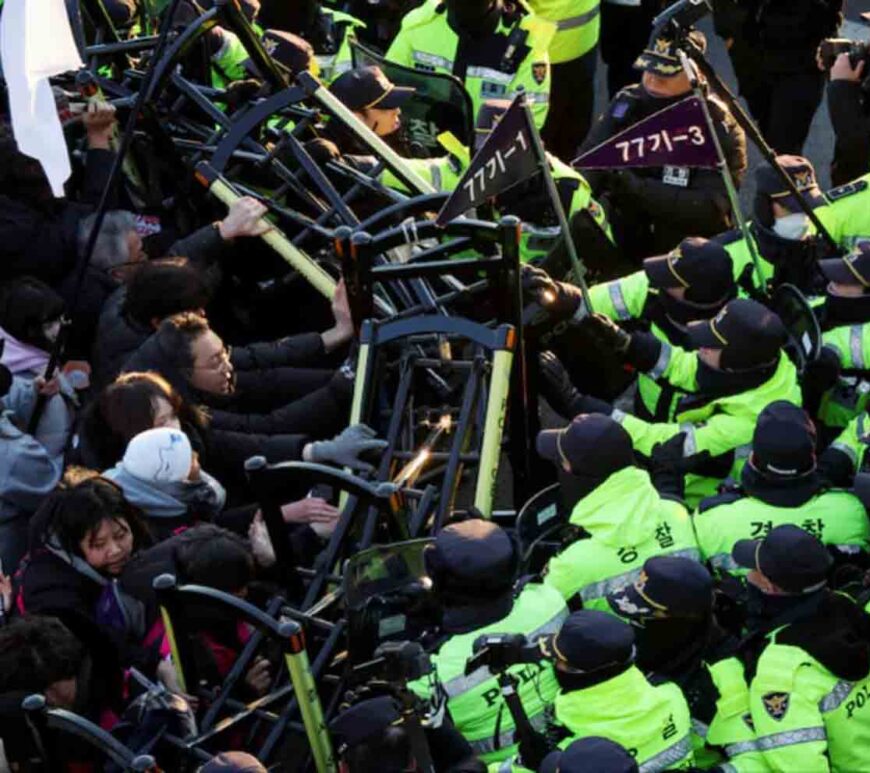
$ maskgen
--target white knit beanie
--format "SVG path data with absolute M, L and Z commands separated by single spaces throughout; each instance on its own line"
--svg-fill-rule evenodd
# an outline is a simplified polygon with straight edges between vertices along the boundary
M 180 482 L 187 479 L 190 471 L 193 455 L 192 449 L 186 434 L 179 430 L 167 427 L 162 427 L 144 431 L 136 436 L 129 442 L 123 458 L 123 466 L 130 475 L 141 480 L 159 482 Z

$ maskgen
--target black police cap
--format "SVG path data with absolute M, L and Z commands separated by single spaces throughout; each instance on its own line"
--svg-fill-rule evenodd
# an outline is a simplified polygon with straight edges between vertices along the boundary
M 218 754 L 199 768 L 199 773 L 265 773 L 266 769 L 260 761 L 252 755 L 242 751 L 231 751 Z
M 518 559 L 516 547 L 510 537 L 503 529 L 489 521 L 481 519 L 471 519 L 448 525 L 438 533 L 433 545 L 424 555 L 427 570 L 438 586 L 465 589 L 471 595 L 480 596 L 489 591 L 498 592 L 512 586 L 516 578 Z
M 595 478 L 602 478 L 634 464 L 631 437 L 621 425 L 611 418 L 598 414 L 583 414 L 574 418 L 568 426 L 560 430 L 546 430 L 539 433 L 536 440 L 536 448 L 539 455 L 559 465 L 565 460 L 573 473 Z
M 541 643 L 548 655 L 558 659 L 571 671 L 585 673 L 595 672 L 613 666 L 627 665 L 633 662 L 635 653 L 633 629 L 629 625 L 613 615 L 597 610 L 585 609 L 573 613 L 567 618 L 558 632 Z
M 621 745 L 607 738 L 592 736 L 576 740 L 563 751 L 555 751 L 545 757 L 538 769 L 538 773 L 606 773 L 636 773 L 639 769 L 635 758 Z
M 666 255 L 648 258 L 642 264 L 651 286 L 661 289 L 685 288 L 687 299 L 697 303 L 713 303 L 721 300 L 731 293 L 734 286 L 732 258 L 726 249 L 719 243 L 700 237 L 688 237 L 681 242 L 679 246 Z
M 788 593 L 808 593 L 824 587 L 833 559 L 823 544 L 811 534 L 792 524 L 784 524 L 772 529 L 763 540 L 740 539 L 732 548 L 732 557 L 737 564 L 745 568 L 758 570 L 773 583 Z
M 711 575 L 703 565 L 690 559 L 672 556 L 658 556 L 647 559 L 637 580 L 607 595 L 607 600 L 614 612 L 622 617 L 634 619 L 657 618 L 705 618 L 711 613 L 713 601 L 713 585 Z
M 634 69 L 653 73 L 662 77 L 673 77 L 682 72 L 682 65 L 677 53 L 675 41 L 671 36 L 655 31 L 650 38 L 645 49 L 634 63 Z M 706 51 L 707 42 L 706 37 L 700 30 L 690 30 L 689 36 L 694 44 L 702 51 Z
M 723 349 L 721 366 L 728 369 L 749 369 L 773 362 L 788 339 L 786 329 L 776 314 L 758 302 L 750 299 L 739 298 L 730 301 L 713 319 L 691 323 L 687 329 L 688 338 L 695 348 Z
M 395 86 L 378 66 L 368 66 L 346 71 L 331 84 L 330 91 L 353 112 L 371 108 L 388 109 L 398 108 L 415 92 L 415 88 Z
M 857 243 L 854 249 L 848 254 L 842 257 L 821 260 L 818 265 L 825 277 L 831 282 L 849 285 L 861 285 L 867 291 L 870 287 L 870 241 L 862 241 Z
M 344 754 L 347 750 L 370 741 L 378 740 L 388 727 L 401 723 L 401 707 L 395 699 L 389 696 L 380 696 L 362 701 L 344 710 L 330 723 L 329 728 L 335 740 L 337 754 Z
M 308 70 L 314 57 L 314 50 L 310 43 L 300 36 L 283 30 L 269 29 L 263 34 L 262 43 L 268 54 L 276 61 L 288 69 L 293 75 Z M 250 59 L 245 59 L 242 65 L 251 74 L 258 75 L 257 69 Z
M 793 478 L 810 473 L 816 468 L 816 432 L 813 424 L 806 412 L 802 408 L 786 401 L 775 401 L 767 406 L 759 415 L 753 437 L 752 452 L 750 463 L 757 471 L 770 478 Z
M 810 161 L 802 156 L 794 155 L 780 155 L 775 159 L 793 182 L 803 198 L 813 207 L 824 205 L 826 201 L 819 191 L 814 169 Z M 791 193 L 774 167 L 765 161 L 756 169 L 756 195 L 767 197 L 794 213 L 802 211 L 795 197 Z

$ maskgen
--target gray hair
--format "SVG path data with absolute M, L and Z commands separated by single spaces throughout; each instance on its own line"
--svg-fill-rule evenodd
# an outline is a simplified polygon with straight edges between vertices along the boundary
M 114 210 L 106 213 L 90 261 L 90 265 L 99 270 L 108 271 L 117 266 L 127 263 L 130 259 L 127 237 L 130 232 L 135 229 L 136 222 L 134 214 L 128 211 L 120 210 Z M 82 220 L 79 225 L 78 232 L 78 256 L 82 258 L 96 219 L 96 215 L 92 214 Z

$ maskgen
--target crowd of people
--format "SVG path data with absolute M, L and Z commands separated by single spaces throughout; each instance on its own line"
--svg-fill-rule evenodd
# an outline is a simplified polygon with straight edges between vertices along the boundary
M 547 464 L 556 529 L 531 555 L 517 519 L 463 511 L 435 533 L 423 552 L 428 603 L 415 626 L 432 671 L 351 696 L 326 717 L 337 769 L 351 773 L 405 771 L 851 771 L 870 770 L 870 492 L 866 483 L 870 381 L 870 131 L 865 114 L 865 47 L 829 48 L 842 22 L 842 0 L 714 0 L 712 27 L 728 49 L 748 112 L 777 157 L 748 170 L 745 124 L 726 95 L 698 75 L 721 152 L 721 169 L 666 166 L 586 170 L 571 167 L 573 158 L 694 93 L 685 50 L 702 57 L 708 41 L 700 30 L 653 26 L 659 0 L 439 0 L 335 3 L 244 0 L 240 7 L 268 53 L 290 75 L 314 72 L 361 123 L 400 152 L 410 153 L 401 110 L 416 94 L 386 77 L 387 64 L 456 77 L 466 89 L 478 132 L 489 130 L 496 105 L 524 92 L 571 227 L 562 234 L 541 174 L 496 196 L 486 212 L 520 217 L 523 301 L 545 309 L 546 347 L 528 347 L 546 425 L 527 452 Z M 164 770 L 296 770 L 312 764 L 306 744 L 285 743 L 277 759 L 257 760 L 259 736 L 233 730 L 197 762 L 159 744 L 142 708 L 157 693 L 178 699 L 170 735 L 191 732 L 230 675 L 247 705 L 273 694 L 284 657 L 265 648 L 234 676 L 254 629 L 205 603 L 188 609 L 200 685 L 187 684 L 153 582 L 162 574 L 264 607 L 277 590 L 298 607 L 302 582 L 286 587 L 287 574 L 319 567 L 346 500 L 319 488 L 281 506 L 285 542 L 277 551 L 245 469 L 248 459 L 315 462 L 375 480 L 387 428 L 349 423 L 357 371 L 359 325 L 343 278 L 328 305 L 301 279 L 259 295 L 240 291 L 242 268 L 263 258 L 260 239 L 272 229 L 268 198 L 241 197 L 211 222 L 160 219 L 122 184 L 113 187 L 97 234 L 97 207 L 116 157 L 119 114 L 109 103 L 93 98 L 65 128 L 74 171 L 64 198 L 55 199 L 39 163 L 19 153 L 8 119 L 0 130 L 0 770 L 49 769 L 21 702 L 33 693 L 114 733 L 133 751 L 151 750 Z M 229 120 L 268 93 L 238 34 L 217 24 L 204 36 L 212 86 Z M 320 123 L 301 145 L 326 176 L 336 160 L 404 195 L 409 191 L 337 117 Z M 826 88 L 833 128 L 833 189 L 823 193 L 803 147 Z M 457 146 L 405 163 L 438 191 L 454 191 L 475 152 Z M 50 756 L 67 771 L 104 769 L 95 747 L 76 739 L 57 743 Z M 750 175 L 755 191 L 746 229 L 739 228 L 723 172 L 739 186 Z M 141 13 L 137 0 L 106 0 L 115 27 L 135 38 Z M 800 327 L 775 301 L 784 285 L 815 323 Z M 572 240 L 588 271 L 588 295 L 571 278 L 566 240 Z M 353 65 L 354 39 L 385 56 L 384 67 Z M 610 103 L 594 118 L 596 68 L 604 62 Z M 388 204 L 373 193 L 352 204 L 361 220 Z M 204 7 L 181 0 L 186 24 Z M 57 89 L 58 111 L 71 111 L 68 96 Z

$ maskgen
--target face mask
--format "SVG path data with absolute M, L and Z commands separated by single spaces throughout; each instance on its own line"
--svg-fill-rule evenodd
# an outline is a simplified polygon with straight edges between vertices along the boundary
M 809 231 L 810 223 L 808 216 L 804 213 L 795 213 L 776 219 L 774 223 L 773 230 L 776 234 L 782 238 L 796 241 L 801 240 L 806 237 Z

